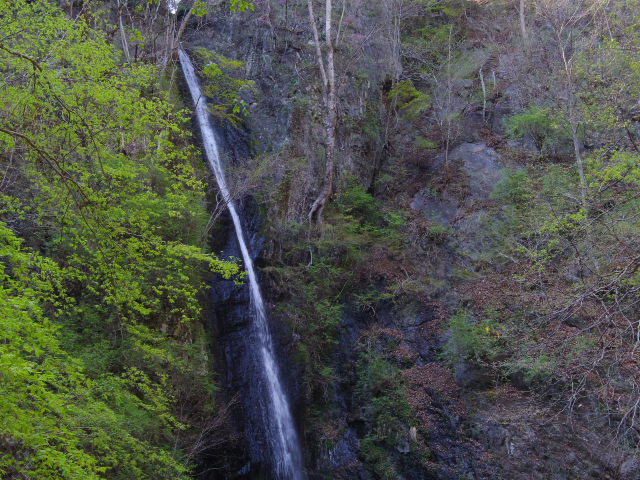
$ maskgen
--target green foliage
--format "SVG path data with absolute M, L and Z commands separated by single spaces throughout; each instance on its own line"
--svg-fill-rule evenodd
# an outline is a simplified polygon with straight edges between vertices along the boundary
M 427 39 L 431 41 L 436 45 L 439 45 L 442 50 L 447 44 L 449 40 L 450 32 L 452 28 L 452 24 L 445 24 L 443 25 L 433 26 L 429 25 L 418 29 L 417 33 L 426 40 Z
M 3 374 L 0 378 L 0 412 L 5 420 L 2 424 L 0 450 L 0 471 L 9 477 L 88 479 L 99 478 L 152 478 L 160 472 L 175 478 L 186 478 L 186 469 L 167 447 L 162 448 L 135 436 L 147 436 L 151 428 L 158 428 L 161 435 L 169 434 L 172 428 L 184 429 L 170 412 L 171 402 L 162 386 L 151 381 L 147 375 L 133 367 L 121 377 L 108 374 L 98 379 L 89 379 L 84 373 L 81 361 L 68 355 L 61 346 L 59 330 L 45 312 L 50 310 L 55 316 L 65 304 L 74 303 L 63 289 L 65 273 L 57 264 L 22 247 L 22 243 L 4 223 L 0 223 L 0 311 L 0 361 Z M 144 391 L 140 397 L 131 392 L 130 387 Z
M 417 136 L 415 142 L 416 148 L 420 149 L 421 150 L 433 150 L 437 148 L 438 147 L 437 143 L 434 142 L 424 137 L 420 136 Z
M 208 12 L 208 8 L 206 3 L 198 0 L 199 1 L 194 2 L 192 9 L 193 13 L 196 17 L 202 17 L 206 16 Z
M 381 446 L 378 438 L 370 435 L 365 437 L 361 442 L 360 449 L 360 453 L 364 463 L 371 472 L 378 478 L 382 480 L 394 480 L 400 477 L 394 467 L 388 452 Z
M 398 211 L 382 211 L 378 201 L 359 184 L 353 182 L 339 194 L 327 209 L 321 232 L 311 232 L 308 225 L 290 224 L 278 232 L 283 248 L 282 262 L 266 268 L 276 287 L 286 298 L 279 306 L 276 313 L 285 318 L 299 339 L 297 345 L 299 358 L 305 366 L 304 381 L 308 398 L 325 406 L 335 385 L 334 353 L 345 310 L 355 307 L 363 311 L 375 311 L 379 305 L 393 298 L 393 292 L 384 288 L 369 288 L 368 276 L 380 275 L 371 255 L 377 253 L 392 256 L 403 244 L 402 232 L 407 222 L 405 213 Z M 382 274 L 394 275 L 393 271 Z
M 305 374 L 309 395 L 313 392 L 326 394 L 333 377 L 324 374 L 332 354 L 342 320 L 343 308 L 340 287 L 350 283 L 352 275 L 347 271 L 334 264 L 327 256 L 316 256 L 313 263 L 292 268 L 270 268 L 266 270 L 278 278 L 292 294 L 292 301 L 280 306 L 278 313 L 284 316 L 301 340 L 298 344 L 298 357 L 307 368 Z
M 532 181 L 529 172 L 525 169 L 518 169 L 516 170 L 508 170 L 503 180 L 498 183 L 491 195 L 493 199 L 499 200 L 513 206 L 525 206 L 533 199 L 534 195 L 532 191 Z
M 450 0 L 442 2 L 435 2 L 432 0 L 412 0 L 419 3 L 427 4 L 430 12 L 435 13 L 440 13 L 447 16 L 451 17 L 455 17 L 459 16 L 463 14 L 465 10 L 465 1 L 457 0 Z
M 403 240 L 402 230 L 407 223 L 406 212 L 396 210 L 382 211 L 377 200 L 360 185 L 353 182 L 350 187 L 342 191 L 337 197 L 335 201 L 333 216 L 334 223 L 333 230 L 349 246 L 354 259 L 359 256 L 359 251 L 368 244 L 369 246 L 377 242 L 383 243 L 385 247 L 393 251 L 399 251 Z
M 575 168 L 555 165 L 547 165 L 536 170 L 530 169 L 520 169 L 507 171 L 504 179 L 496 185 L 491 197 L 501 204 L 499 211 L 485 219 L 483 223 L 483 232 L 493 244 L 493 253 L 499 256 L 511 255 L 533 261 L 536 268 L 542 268 L 551 261 L 566 247 L 569 237 L 586 229 L 586 212 L 577 205 L 567 204 L 567 198 L 578 198 Z
M 233 12 L 243 12 L 249 10 L 255 10 L 255 6 L 252 0 L 231 0 L 231 4 L 230 7 Z
M 399 442 L 406 438 L 410 427 L 418 425 L 414 412 L 408 401 L 404 379 L 399 368 L 392 362 L 390 353 L 397 345 L 393 340 L 385 339 L 369 346 L 360 353 L 356 367 L 357 380 L 354 391 L 356 400 L 367 423 L 367 434 L 360 445 L 360 454 L 367 469 L 379 479 L 390 479 L 399 477 L 397 468 L 390 453 L 395 451 Z M 411 444 L 411 455 L 417 455 L 416 461 L 420 461 L 425 446 L 419 441 Z
M 370 194 L 359 184 L 354 184 L 349 188 L 340 193 L 337 199 L 337 209 L 343 213 L 352 217 L 361 219 L 365 223 L 377 223 L 381 218 L 381 213 L 374 197 Z
M 430 108 L 431 104 L 431 98 L 428 94 L 417 89 L 410 80 L 404 80 L 395 84 L 388 94 L 399 106 L 403 114 L 410 120 L 416 120 Z
M 552 110 L 532 106 L 529 110 L 523 113 L 512 116 L 506 120 L 507 135 L 512 138 L 518 138 L 531 137 L 540 151 L 545 152 L 552 150 L 563 138 L 566 138 L 566 130 L 561 120 L 550 111 Z
M 524 382 L 528 385 L 547 385 L 554 380 L 557 364 L 556 360 L 551 354 L 541 354 L 535 357 L 526 356 L 510 362 L 507 365 L 507 373 L 512 374 L 521 374 Z
M 614 151 L 612 155 L 608 158 L 607 163 L 598 161 L 597 156 L 594 160 L 592 167 L 598 180 L 604 184 L 614 181 L 634 183 L 640 186 L 640 154 L 633 152 L 628 152 Z
M 199 63 L 203 65 L 200 73 L 203 80 L 205 94 L 217 103 L 211 106 L 212 113 L 237 125 L 241 123 L 249 114 L 248 104 L 243 97 L 256 93 L 255 82 L 241 77 L 244 64 L 243 62 L 230 59 L 222 55 L 200 47 L 195 49 L 195 55 Z
M 186 112 L 176 111 L 157 84 L 157 70 L 146 64 L 121 65 L 119 56 L 101 32 L 91 29 L 82 18 L 70 20 L 48 1 L 0 1 L 3 37 L 0 53 L 3 93 L 0 99 L 0 166 L 19 173 L 0 187 L 0 303 L 3 310 L 0 331 L 1 392 L 0 469 L 7 478 L 108 478 L 112 479 L 187 478 L 189 467 L 185 450 L 195 434 L 188 424 L 205 416 L 205 405 L 213 406 L 210 366 L 199 323 L 201 308 L 198 298 L 207 276 L 215 272 L 229 278 L 239 269 L 202 249 L 207 221 L 204 183 L 198 179 L 191 160 L 199 160 L 198 151 L 189 144 Z M 24 238 L 32 250 L 21 245 Z
M 470 314 L 465 311 L 461 311 L 452 316 L 449 325 L 450 336 L 443 350 L 443 356 L 452 366 L 460 361 L 469 360 L 477 362 L 482 362 L 494 358 L 499 352 L 500 340 L 502 336 L 502 326 L 492 317 L 485 318 L 477 322 L 472 321 Z

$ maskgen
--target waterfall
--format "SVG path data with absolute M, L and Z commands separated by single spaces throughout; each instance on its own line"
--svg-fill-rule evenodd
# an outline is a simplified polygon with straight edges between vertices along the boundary
M 263 416 L 276 477 L 285 480 L 299 480 L 304 479 L 302 455 L 288 400 L 281 383 L 279 370 L 275 357 L 273 341 L 268 328 L 266 310 L 255 270 L 242 227 L 241 221 L 227 184 L 206 100 L 202 95 L 200 85 L 192 63 L 188 55 L 180 48 L 179 53 L 180 63 L 194 102 L 195 112 L 201 131 L 206 157 L 215 175 L 220 192 L 225 200 L 234 225 L 235 231 L 249 280 L 250 293 L 254 316 L 254 326 L 257 332 L 259 355 L 268 392 L 270 397 L 266 403 L 271 410 Z

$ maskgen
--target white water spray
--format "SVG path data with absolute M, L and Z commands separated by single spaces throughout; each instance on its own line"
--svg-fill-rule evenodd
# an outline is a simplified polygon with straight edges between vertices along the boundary
M 266 311 L 252 260 L 247 245 L 238 213 L 227 185 L 207 104 L 202 94 L 198 79 L 191 61 L 187 54 L 180 48 L 179 56 L 183 72 L 193 99 L 197 118 L 201 131 L 206 156 L 216 178 L 218 186 L 230 212 L 246 269 L 248 273 L 252 304 L 255 312 L 255 325 L 258 335 L 260 356 L 270 398 L 268 403 L 272 409 L 265 417 L 268 423 L 265 427 L 268 435 L 276 475 L 281 479 L 300 480 L 304 477 L 302 455 L 289 404 L 281 384 L 278 366 L 275 361 L 274 346 L 268 327 Z
M 170 12 L 174 15 L 176 14 L 181 0 L 169 0 L 167 1 L 168 7 Z

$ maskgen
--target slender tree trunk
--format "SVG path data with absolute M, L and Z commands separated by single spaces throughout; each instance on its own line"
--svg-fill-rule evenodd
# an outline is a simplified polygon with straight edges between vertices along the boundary
M 325 150 L 326 160 L 323 186 L 318 196 L 311 206 L 308 217 L 311 221 L 322 222 L 324 208 L 332 195 L 334 187 L 336 139 L 337 107 L 335 66 L 334 61 L 334 47 L 332 37 L 332 0 L 325 0 L 325 30 L 327 58 L 325 65 L 315 20 L 312 0 L 307 0 L 309 13 L 316 49 L 316 53 L 322 78 L 325 107 Z
M 587 201 L 586 192 L 587 188 L 579 136 L 579 129 L 580 121 L 578 109 L 578 100 L 576 96 L 576 91 L 573 76 L 573 67 L 572 58 L 568 56 L 565 48 L 560 37 L 559 38 L 560 52 L 564 67 L 566 79 L 566 84 L 568 100 L 568 114 L 576 163 L 579 175 L 580 187 L 581 203 L 584 209 L 587 210 Z
M 191 7 L 183 19 L 174 37 L 173 33 L 175 27 L 173 22 L 166 27 L 172 30 L 168 36 L 169 40 L 169 44 L 167 46 L 167 52 L 163 61 L 163 68 L 167 66 L 171 59 L 175 57 L 180 46 L 180 42 L 183 35 L 190 20 L 193 15 L 196 3 L 195 0 Z M 175 19 L 175 15 L 171 16 Z
M 528 34 L 526 25 L 525 10 L 525 0 L 519 0 L 519 16 L 521 32 L 522 36 L 525 41 L 528 39 Z
M 318 30 L 316 25 L 315 14 L 313 4 L 313 0 L 307 0 L 308 9 L 310 22 L 314 39 L 314 43 L 316 52 L 316 56 L 319 68 L 321 75 L 322 84 L 323 88 L 323 93 L 325 96 L 325 103 L 326 101 L 326 91 L 328 87 L 328 81 L 327 76 L 325 71 L 324 62 Z
M 482 68 L 480 68 L 479 72 L 479 76 L 481 84 L 483 96 L 483 109 L 482 113 L 483 123 L 486 119 L 487 97 L 487 91 Z
M 167 41 L 166 52 L 163 58 L 162 63 L 163 70 L 168 65 L 171 59 L 175 57 L 180 46 L 180 42 L 182 37 L 185 32 L 190 20 L 193 16 L 196 4 L 194 0 L 191 7 L 183 19 L 174 36 L 176 16 L 175 13 L 169 12 L 170 8 L 167 8 Z M 180 2 L 176 2 L 176 7 L 177 7 Z
M 581 146 L 578 133 L 578 125 L 572 121 L 571 130 L 577 167 L 579 175 L 581 201 L 583 208 L 587 209 L 586 186 L 586 180 L 585 178 L 583 162 L 581 150 Z
M 452 133 L 452 77 L 451 73 L 452 51 L 452 25 L 449 26 L 448 45 L 447 68 L 446 67 L 447 78 L 447 97 L 445 110 L 447 131 L 446 132 L 445 153 L 444 165 L 448 167 L 450 145 Z
M 343 0 L 342 4 L 342 8 L 336 37 L 335 42 L 335 48 L 338 48 L 340 40 L 344 17 L 346 9 L 346 1 L 348 0 Z
M 384 3 L 386 7 L 385 14 L 387 18 L 387 23 L 389 30 L 389 46 L 391 50 L 393 79 L 395 81 L 399 80 L 402 72 L 401 51 L 401 26 L 403 15 L 403 4 L 404 0 L 385 0 Z
M 189 21 L 193 15 L 195 5 L 195 1 L 194 3 L 184 18 L 178 30 L 174 40 L 171 48 L 172 52 L 179 48 L 180 41 L 184 33 Z
M 127 41 L 126 33 L 124 27 L 122 19 L 122 6 L 119 0 L 118 1 L 117 5 L 118 13 L 118 17 L 119 27 L 122 45 L 123 51 L 126 59 L 128 63 L 132 62 Z

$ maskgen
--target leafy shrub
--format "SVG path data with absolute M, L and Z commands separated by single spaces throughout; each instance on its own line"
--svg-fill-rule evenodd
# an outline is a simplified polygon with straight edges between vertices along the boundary
M 420 136 L 418 136 L 415 141 L 416 148 L 420 149 L 421 150 L 433 150 L 437 148 L 438 148 L 438 144 L 435 142 L 424 137 Z
M 383 211 L 374 196 L 369 193 L 359 184 L 355 183 L 339 194 L 333 207 L 339 214 L 332 217 L 335 232 L 350 237 L 348 243 L 358 245 L 358 249 L 362 249 L 366 244 L 381 243 L 388 249 L 395 251 L 399 250 L 402 239 L 402 230 L 407 224 L 407 213 L 401 210 L 395 210 Z
M 534 197 L 532 180 L 527 169 L 522 168 L 507 171 L 505 176 L 496 186 L 491 195 L 493 199 L 500 200 L 514 206 L 526 206 Z
M 384 354 L 374 349 L 363 351 L 359 358 L 356 371 L 358 378 L 355 390 L 356 396 L 370 425 L 370 433 L 361 443 L 361 454 L 367 467 L 380 478 L 384 479 L 399 478 L 386 449 L 394 449 L 398 438 L 406 430 L 408 425 L 414 422 L 413 413 L 406 396 L 404 384 L 398 368 L 385 358 Z
M 494 358 L 499 351 L 499 346 L 501 335 L 501 327 L 496 320 L 489 318 L 475 323 L 468 312 L 464 311 L 460 311 L 453 316 L 450 320 L 449 327 L 450 336 L 443 350 L 443 356 L 452 366 L 462 360 L 470 360 L 478 362 L 482 362 Z
M 509 137 L 514 138 L 521 139 L 525 137 L 531 137 L 534 141 L 537 148 L 541 151 L 545 151 L 552 150 L 566 135 L 561 123 L 558 118 L 554 117 L 550 110 L 533 106 L 526 112 L 512 116 L 506 120 L 507 133 Z
M 381 480 L 397 480 L 399 476 L 391 461 L 389 453 L 380 445 L 379 439 L 374 436 L 366 436 L 362 441 L 360 447 L 360 453 L 366 468 L 370 470 L 374 475 Z
M 404 80 L 399 82 L 390 90 L 389 94 L 392 99 L 397 102 L 401 110 L 409 120 L 416 120 L 431 107 L 431 98 L 428 94 L 417 89 L 410 80 Z
M 381 219 L 380 210 L 375 198 L 369 193 L 359 184 L 355 184 L 340 193 L 336 200 L 336 208 L 343 213 L 357 218 L 364 223 L 378 223 Z

